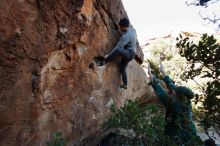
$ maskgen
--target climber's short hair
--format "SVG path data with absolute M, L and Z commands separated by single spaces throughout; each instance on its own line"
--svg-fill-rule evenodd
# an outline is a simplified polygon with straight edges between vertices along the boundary
M 124 27 L 129 27 L 130 23 L 128 18 L 122 18 L 119 22 L 119 26 Z

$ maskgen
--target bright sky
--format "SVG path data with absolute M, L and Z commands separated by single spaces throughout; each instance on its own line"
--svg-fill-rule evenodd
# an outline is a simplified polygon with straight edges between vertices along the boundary
M 190 7 L 185 4 L 185 0 L 122 0 L 125 8 L 128 14 L 130 21 L 137 31 L 139 41 L 141 45 L 145 43 L 147 39 L 154 37 L 162 36 L 171 32 L 176 33 L 180 31 L 189 31 L 205 33 L 206 32 L 212 33 L 215 29 L 213 25 L 204 26 L 203 21 L 199 15 L 199 10 L 201 10 L 202 14 L 205 16 L 211 12 L 216 11 L 216 12 L 220 11 L 220 6 L 219 2 L 214 5 L 212 5 L 205 9 L 205 8 L 190 6 Z

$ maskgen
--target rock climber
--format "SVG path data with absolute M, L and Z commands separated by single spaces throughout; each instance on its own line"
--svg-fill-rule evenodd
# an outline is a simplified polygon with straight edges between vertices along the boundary
M 165 126 L 165 133 L 169 139 L 173 141 L 178 145 L 192 146 L 192 142 L 196 142 L 194 141 L 198 139 L 198 137 L 196 137 L 196 130 L 192 117 L 192 111 L 191 100 L 194 96 L 194 94 L 191 89 L 188 88 L 184 86 L 176 86 L 169 76 L 166 75 L 163 65 L 161 64 L 160 68 L 160 72 L 161 72 L 163 76 L 163 80 L 171 91 L 169 95 L 166 91 L 160 84 L 159 80 L 151 73 L 151 70 L 150 65 L 148 71 L 153 89 L 166 109 Z
M 117 56 L 121 56 L 121 59 L 118 65 L 119 65 L 120 70 L 122 77 L 123 84 L 120 85 L 120 89 L 121 88 L 127 89 L 128 81 L 126 72 L 126 68 L 129 62 L 133 59 L 134 59 L 136 52 L 136 47 L 137 37 L 135 29 L 131 26 L 129 20 L 126 18 L 124 18 L 119 21 L 120 30 L 121 30 L 123 34 L 117 44 L 111 52 L 104 57 L 104 59 L 106 63 L 111 61 L 117 57 Z

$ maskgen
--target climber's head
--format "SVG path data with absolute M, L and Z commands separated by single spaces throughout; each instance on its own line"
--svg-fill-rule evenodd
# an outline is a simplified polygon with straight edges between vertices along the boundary
M 185 100 L 191 100 L 194 96 L 194 94 L 192 90 L 186 87 L 182 86 L 180 86 L 176 87 L 176 89 L 174 90 L 175 96 L 178 98 L 176 99 Z
M 127 32 L 130 25 L 130 23 L 128 19 L 129 18 L 123 18 L 119 21 L 119 25 L 122 32 Z

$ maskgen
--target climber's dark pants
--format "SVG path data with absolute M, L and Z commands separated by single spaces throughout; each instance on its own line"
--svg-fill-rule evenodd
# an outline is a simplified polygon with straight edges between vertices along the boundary
M 119 48 L 117 49 L 105 59 L 107 60 L 105 61 L 109 62 L 116 58 L 117 56 L 121 56 L 122 58 L 119 64 L 120 71 L 122 76 L 122 80 L 124 85 L 127 85 L 128 81 L 127 80 L 126 68 L 128 64 L 128 62 L 129 62 L 135 57 L 135 53 L 134 53 L 131 51 L 127 49 Z

